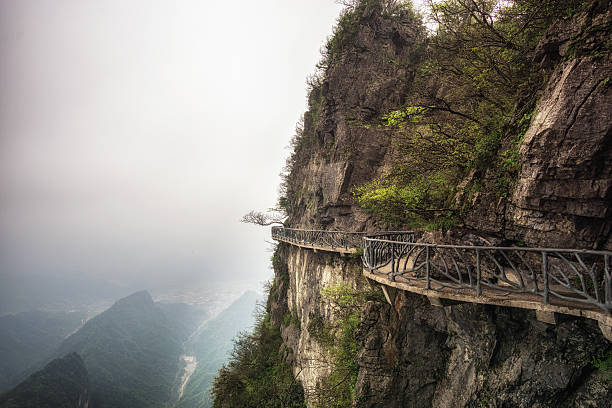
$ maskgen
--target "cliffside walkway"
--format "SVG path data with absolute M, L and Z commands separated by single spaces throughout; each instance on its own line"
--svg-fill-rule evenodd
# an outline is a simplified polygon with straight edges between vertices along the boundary
M 434 306 L 444 306 L 457 302 L 469 302 L 536 310 L 537 319 L 552 324 L 556 323 L 556 313 L 578 316 L 597 320 L 604 336 L 612 342 L 612 252 L 568 249 L 480 246 L 448 245 L 416 242 L 416 233 L 403 231 L 374 233 L 294 229 L 279 227 L 272 227 L 272 239 L 300 247 L 343 254 L 362 253 L 363 275 L 381 284 L 388 302 L 392 304 L 398 289 L 427 296 Z

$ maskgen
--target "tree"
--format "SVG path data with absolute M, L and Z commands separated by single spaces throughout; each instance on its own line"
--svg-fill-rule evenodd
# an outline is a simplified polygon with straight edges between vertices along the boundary
M 250 223 L 262 226 L 268 226 L 276 224 L 284 225 L 285 215 L 272 209 L 266 213 L 253 210 L 246 214 L 241 218 L 240 222 L 246 223 Z
M 383 177 L 371 181 L 354 190 L 359 206 L 383 221 L 399 225 L 403 222 L 429 225 L 440 220 L 440 211 L 448 211 L 449 217 L 460 219 L 461 211 L 471 204 L 457 200 L 457 187 L 465 181 L 464 190 L 476 191 L 493 178 L 496 193 L 506 198 L 518 171 L 520 162 L 518 149 L 548 70 L 534 61 L 538 43 L 549 25 L 585 6 L 578 0 L 428 0 L 430 21 L 437 27 L 426 40 L 426 51 L 418 63 L 410 94 L 405 97 L 405 104 L 381 117 L 378 123 L 372 124 L 391 132 L 391 164 Z

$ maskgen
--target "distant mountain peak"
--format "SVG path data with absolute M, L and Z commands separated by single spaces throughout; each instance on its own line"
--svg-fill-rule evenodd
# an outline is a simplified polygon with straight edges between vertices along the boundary
M 71 352 L 67 354 L 62 358 L 58 360 L 61 361 L 65 363 L 75 363 L 79 365 L 84 365 L 83 361 L 80 355 L 76 352 Z
M 115 306 L 121 306 L 142 305 L 153 305 L 154 302 L 149 292 L 145 290 L 143 290 L 134 293 L 115 302 Z

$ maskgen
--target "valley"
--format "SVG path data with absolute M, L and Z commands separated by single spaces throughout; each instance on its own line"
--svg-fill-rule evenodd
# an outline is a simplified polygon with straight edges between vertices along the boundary
M 174 405 L 184 407 L 210 407 L 209 390 L 216 372 L 225 361 L 233 345 L 232 340 L 242 330 L 248 330 L 252 324 L 252 313 L 259 295 L 252 291 L 239 294 L 241 283 L 226 286 L 224 291 L 211 289 L 198 292 L 193 289 L 158 296 L 157 301 L 146 291 L 139 291 L 117 301 L 107 309 L 94 316 L 88 316 L 86 312 L 26 312 L 0 317 L 0 331 L 3 335 L 0 350 L 2 391 L 7 391 L 19 383 L 20 395 L 27 394 L 27 384 L 36 384 L 46 366 L 71 354 L 80 356 L 88 375 L 87 395 L 92 407 L 155 407 L 166 408 Z M 199 387 L 207 392 L 195 392 Z

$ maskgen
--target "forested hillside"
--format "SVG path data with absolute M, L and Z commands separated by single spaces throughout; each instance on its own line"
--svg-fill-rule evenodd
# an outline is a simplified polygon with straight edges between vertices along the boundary
M 175 387 L 179 370 L 179 357 L 183 352 L 183 337 L 177 321 L 170 320 L 162 310 L 153 301 L 150 295 L 143 290 L 118 301 L 106 311 L 88 321 L 81 329 L 65 340 L 59 348 L 58 355 L 76 352 L 81 356 L 89 373 L 91 408 L 114 407 L 166 407 L 173 399 L 173 387 Z
M 9 315 L 0 316 L 0 393 L 14 384 L 20 374 L 32 366 L 48 358 L 67 336 L 79 328 L 86 318 L 86 314 L 81 312 L 54 312 L 32 311 Z
M 71 353 L 63 357 L 53 360 L 43 369 L 33 374 L 15 388 L 0 396 L 0 407 L 5 408 L 88 408 L 89 404 L 89 380 L 87 371 L 81 358 L 75 353 Z

